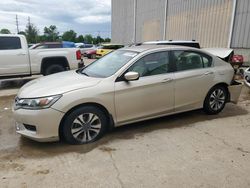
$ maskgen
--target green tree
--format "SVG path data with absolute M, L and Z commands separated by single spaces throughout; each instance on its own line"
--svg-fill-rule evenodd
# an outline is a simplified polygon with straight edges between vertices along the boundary
M 23 31 L 21 31 L 17 34 L 25 35 L 26 37 L 26 33 Z
M 51 41 L 51 42 L 59 40 L 58 39 L 59 31 L 58 33 L 57 28 L 55 25 L 51 25 L 48 27 L 44 27 L 44 34 L 47 38 L 47 41 Z
M 111 42 L 111 39 L 110 38 L 106 38 L 105 37 L 104 42 Z
M 77 34 L 74 30 L 71 30 L 64 32 L 62 36 L 62 38 L 65 42 L 66 41 L 76 42 L 76 38 Z
M 79 42 L 84 42 L 84 36 L 82 35 L 80 35 L 78 36 L 76 41 Z
M 28 23 L 25 30 L 26 36 L 28 43 L 36 43 L 38 42 L 37 38 L 38 40 L 38 32 L 39 32 L 37 28 L 34 24 L 30 23 L 30 24 Z
M 3 34 L 10 34 L 11 33 L 8 29 L 4 28 L 0 30 L 0 33 Z
M 38 37 L 38 42 L 47 42 L 48 41 L 48 37 L 45 35 L 41 35 L 39 36 Z
M 99 44 L 104 42 L 104 39 L 102 37 L 98 36 L 96 38 L 96 44 Z
M 84 42 L 87 43 L 92 44 L 93 43 L 93 39 L 92 35 L 88 34 L 86 36 L 85 34 L 84 40 L 85 38 Z

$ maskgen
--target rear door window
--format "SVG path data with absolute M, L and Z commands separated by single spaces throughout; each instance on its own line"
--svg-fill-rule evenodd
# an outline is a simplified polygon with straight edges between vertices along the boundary
M 199 53 L 191 51 L 183 51 L 179 50 L 181 51 L 173 51 L 173 56 L 172 58 L 175 63 L 177 72 L 178 71 L 181 71 L 197 69 L 203 68 L 207 68 L 212 66 L 212 58 L 204 54 Z
M 21 42 L 19 37 L 0 37 L 0 50 L 8 50 L 21 49 Z

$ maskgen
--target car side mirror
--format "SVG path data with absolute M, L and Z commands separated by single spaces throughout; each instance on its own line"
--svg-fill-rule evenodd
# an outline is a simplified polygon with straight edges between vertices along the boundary
M 140 76 L 138 72 L 127 72 L 124 76 L 125 80 L 127 81 L 131 81 L 138 80 Z

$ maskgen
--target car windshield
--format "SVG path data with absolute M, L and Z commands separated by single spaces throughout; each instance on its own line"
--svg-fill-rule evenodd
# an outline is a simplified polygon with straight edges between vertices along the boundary
M 91 77 L 100 77 L 105 78 L 110 76 L 117 72 L 117 71 L 127 63 L 134 57 L 138 54 L 137 52 L 124 50 L 120 50 L 112 52 L 98 60 L 88 66 L 81 71 L 81 73 Z

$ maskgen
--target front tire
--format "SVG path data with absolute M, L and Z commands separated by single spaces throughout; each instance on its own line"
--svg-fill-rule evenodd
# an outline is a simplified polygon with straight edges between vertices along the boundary
M 91 57 L 91 59 L 96 59 L 96 54 L 92 54 Z
M 103 112 L 99 109 L 93 106 L 85 106 L 76 109 L 69 114 L 66 118 L 63 124 L 63 134 L 64 138 L 68 143 L 73 144 L 84 144 L 96 141 L 97 140 L 102 137 L 106 130 L 107 124 L 107 118 Z
M 209 91 L 205 99 L 203 108 L 206 113 L 212 115 L 220 113 L 224 108 L 227 101 L 228 96 L 228 92 L 226 88 L 222 86 L 215 86 Z

